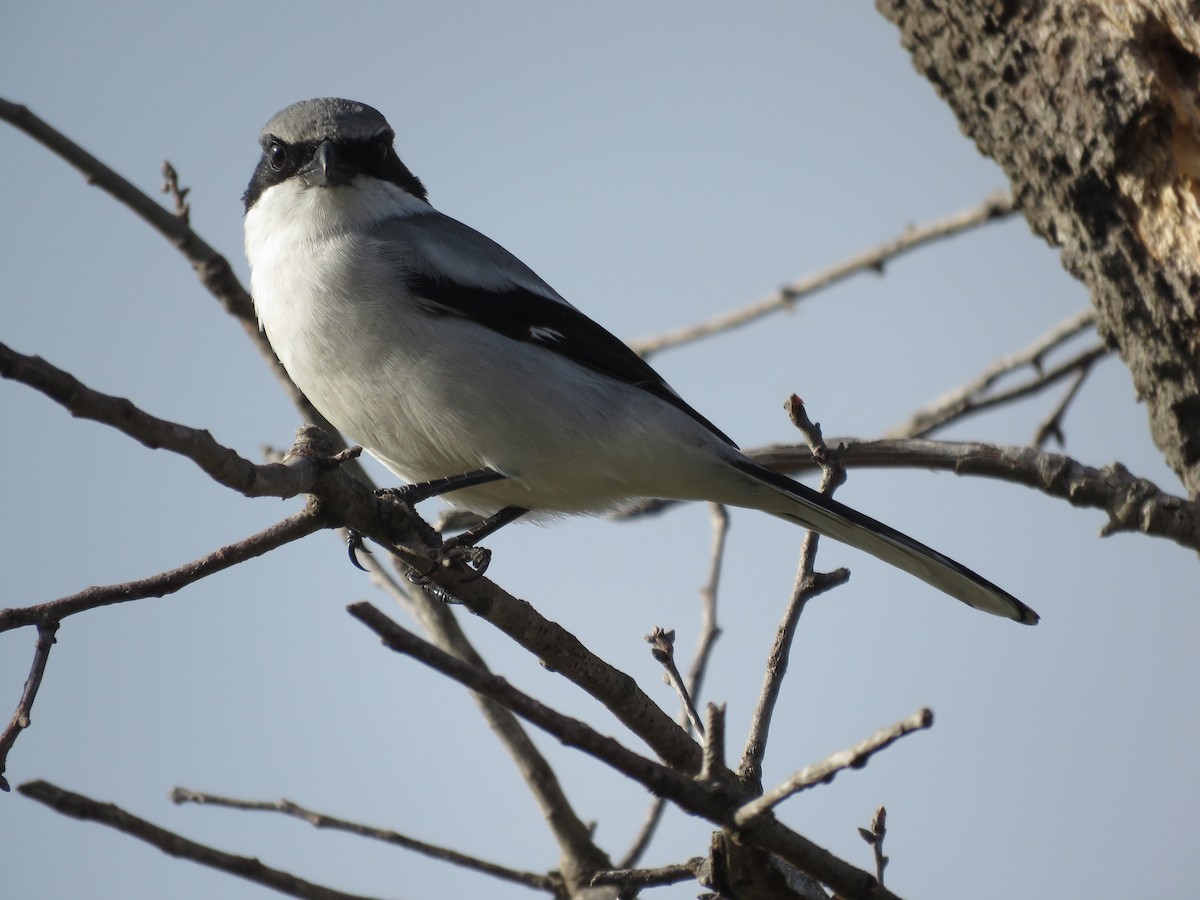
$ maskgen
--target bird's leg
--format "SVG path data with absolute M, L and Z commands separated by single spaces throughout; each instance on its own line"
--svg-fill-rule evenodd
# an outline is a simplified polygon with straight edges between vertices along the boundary
M 456 490 L 503 479 L 507 476 L 489 468 L 485 468 L 456 475 L 443 477 L 420 483 L 407 485 L 397 488 L 386 488 L 376 491 L 377 496 L 386 496 L 411 505 Z
M 375 491 L 376 497 L 393 499 L 411 505 L 456 490 L 502 479 L 506 476 L 491 469 L 485 468 L 456 475 L 443 477 L 416 484 L 407 485 L 397 488 L 384 488 Z M 366 571 L 357 559 L 357 552 L 361 550 L 370 553 L 370 549 L 365 546 L 362 534 L 353 529 L 348 529 L 347 547 L 350 560 L 355 567 Z M 502 522 L 496 528 L 506 523 Z
M 445 541 L 442 549 L 444 557 L 462 556 L 475 568 L 475 577 L 482 575 L 486 570 L 490 562 L 491 554 L 489 550 L 478 546 L 478 542 L 527 513 L 527 509 L 515 506 L 508 506 L 491 515 L 475 526 Z

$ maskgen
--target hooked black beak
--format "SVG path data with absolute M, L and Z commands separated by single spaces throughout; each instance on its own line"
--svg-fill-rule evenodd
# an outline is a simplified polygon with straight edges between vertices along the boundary
M 310 162 L 301 172 L 306 183 L 311 186 L 335 186 L 348 184 L 356 172 L 355 168 L 347 163 L 337 147 L 332 141 L 326 140 L 319 145 Z

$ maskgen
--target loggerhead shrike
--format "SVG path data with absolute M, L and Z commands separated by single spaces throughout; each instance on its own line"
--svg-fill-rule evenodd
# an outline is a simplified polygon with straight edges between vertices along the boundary
M 269 119 L 261 135 L 262 156 L 245 193 L 245 241 L 256 313 L 277 355 L 294 382 L 329 420 L 405 481 L 417 484 L 448 478 L 461 487 L 446 494 L 448 502 L 491 518 L 469 541 L 517 517 L 543 520 L 560 514 L 604 512 L 632 498 L 704 500 L 764 511 L 859 548 L 979 610 L 1033 625 L 1039 616 L 1019 600 L 960 564 L 893 529 L 746 458 L 732 441 L 682 399 L 650 366 L 617 338 L 573 307 L 523 263 L 492 240 L 431 207 L 424 186 L 393 150 L 394 133 L 381 113 L 362 103 L 330 98 L 296 102 Z

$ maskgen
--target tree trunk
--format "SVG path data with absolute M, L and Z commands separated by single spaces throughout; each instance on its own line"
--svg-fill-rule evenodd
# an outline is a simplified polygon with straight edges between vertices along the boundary
M 1061 250 L 1063 266 L 1088 286 L 1103 337 L 1117 347 L 1148 407 L 1152 437 L 1193 498 L 1200 497 L 1200 167 L 1200 3 L 1165 0 L 877 0 L 878 9 L 898 27 L 916 68 L 931 81 L 980 150 L 1001 165 L 1033 230 Z

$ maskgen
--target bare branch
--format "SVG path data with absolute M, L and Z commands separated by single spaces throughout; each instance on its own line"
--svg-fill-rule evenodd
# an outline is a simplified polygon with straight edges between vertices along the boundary
M 907 252 L 934 241 L 958 234 L 984 224 L 1006 218 L 1015 211 L 1013 198 L 1008 191 L 999 191 L 986 198 L 983 202 L 941 219 L 920 225 L 910 226 L 893 238 L 879 245 L 863 251 L 827 268 L 789 283 L 767 296 L 743 308 L 717 316 L 704 322 L 658 336 L 631 342 L 631 347 L 645 358 L 664 350 L 737 328 L 777 311 L 792 308 L 802 299 L 858 273 L 869 271 L 882 273 L 886 264 Z
M 559 880 L 536 873 L 519 871 L 449 849 L 410 838 L 392 830 L 372 827 L 311 810 L 285 799 L 274 801 L 247 801 L 176 787 L 171 793 L 171 799 L 175 804 L 193 803 L 241 810 L 275 812 L 302 820 L 316 828 L 340 831 L 384 842 L 420 853 L 426 856 L 497 878 L 554 894 L 561 892 L 563 886 Z
M 928 709 L 922 709 L 911 716 L 879 731 L 867 739 L 852 747 L 834 754 L 819 763 L 806 767 L 793 775 L 785 782 L 746 804 L 737 812 L 733 821 L 740 826 L 747 824 L 770 810 L 793 795 L 811 787 L 829 782 L 840 772 L 848 768 L 863 768 L 871 756 L 908 734 L 932 727 L 934 714 Z
M 907 421 L 891 429 L 885 434 L 886 438 L 921 437 L 962 418 L 1033 394 L 1082 369 L 1087 369 L 1098 359 L 1108 354 L 1108 349 L 1102 346 L 1093 348 L 1048 371 L 1043 366 L 1044 358 L 1079 334 L 1095 326 L 1095 312 L 1089 308 L 1069 317 L 1024 348 L 992 362 L 973 380 L 947 393 L 911 415 Z M 1035 372 L 1026 383 L 999 394 L 989 396 L 988 391 L 1003 377 L 1030 366 Z
M 858 828 L 860 836 L 872 847 L 876 865 L 876 877 L 880 884 L 884 884 L 884 871 L 890 860 L 883 852 L 883 845 L 886 834 L 886 808 L 880 804 L 873 817 L 869 829 Z
M 739 771 L 739 776 L 749 784 L 759 787 L 771 721 L 788 667 L 791 647 L 801 614 L 809 599 L 848 580 L 850 572 L 843 568 L 827 574 L 815 572 L 815 559 L 819 538 L 815 531 L 807 531 L 802 542 L 799 565 L 795 583 L 768 657 L 763 686 L 754 712 Z M 830 496 L 846 477 L 840 458 L 826 447 L 819 426 L 810 420 L 800 398 L 793 394 L 787 405 L 790 418 L 807 440 L 811 459 L 821 466 L 822 476 L 820 491 Z
M 680 771 L 697 772 L 701 763 L 701 750 L 694 740 L 641 690 L 634 679 L 597 656 L 570 632 L 544 617 L 525 601 L 515 597 L 485 578 L 471 572 L 450 570 L 439 567 L 428 572 L 429 581 L 531 652 L 549 668 L 567 678 L 600 702 L 628 728 L 648 745 L 667 764 Z M 400 546 L 396 554 L 409 565 L 429 562 Z
M 550 733 L 564 743 L 595 756 L 642 783 L 662 783 L 677 777 L 671 769 L 628 750 L 612 738 L 600 735 L 584 723 L 561 714 L 535 700 L 511 685 L 501 677 L 462 662 L 418 637 L 385 616 L 369 603 L 361 602 L 348 606 L 348 612 L 378 635 L 389 649 L 411 657 L 474 691 L 490 698 Z
M 617 865 L 619 869 L 630 869 L 641 859 L 648 847 L 662 819 L 666 806 L 666 801 L 661 797 L 655 797 L 652 801 L 647 810 L 642 823 L 629 849 Z
M 688 697 L 698 697 L 702 688 L 708 662 L 721 630 L 717 623 L 716 616 L 719 583 L 729 528 L 730 517 L 724 505 L 709 503 L 713 526 L 713 540 L 709 576 L 701 592 L 701 619 L 697 645 L 685 684 Z M 618 864 L 619 869 L 632 869 L 642 857 L 648 848 L 665 810 L 665 800 L 656 796 L 651 802 L 642 823 L 629 848 Z M 687 720 L 688 713 L 686 709 L 680 712 L 681 722 Z
M 100 188 L 136 214 L 186 256 L 210 291 L 225 303 L 227 309 L 248 327 L 258 331 L 250 296 L 240 285 L 227 261 L 190 229 L 185 221 L 162 207 L 152 198 L 22 105 L 0 98 L 0 120 L 6 121 L 32 138 L 81 172 L 88 183 Z
M 1092 363 L 1080 366 L 1072 383 L 1054 409 L 1038 425 L 1032 441 L 1033 446 L 1042 449 L 1051 438 L 1061 447 L 1065 447 L 1066 439 L 1063 424 L 1067 412 L 1093 368 Z
M 180 188 L 177 172 L 168 160 L 164 160 L 162 167 L 164 182 L 161 192 L 170 194 L 174 202 L 176 216 L 186 226 L 190 226 L 190 207 L 186 201 L 186 197 L 191 188 Z
M 746 802 L 746 797 L 731 784 L 702 784 L 695 779 L 632 752 L 612 738 L 600 734 L 585 724 L 555 711 L 509 685 L 504 679 L 462 663 L 393 622 L 366 602 L 350 605 L 349 612 L 374 631 L 391 650 L 410 656 L 471 689 L 500 702 L 568 746 L 582 750 L 650 790 L 669 799 L 685 810 L 726 828 L 734 812 Z M 827 884 L 851 900 L 891 900 L 896 896 L 879 885 L 873 876 L 841 860 L 766 815 L 755 819 L 739 829 L 740 838 L 779 856 L 792 865 Z
M 721 633 L 716 617 L 718 591 L 729 527 L 730 518 L 726 509 L 721 504 L 709 503 L 713 527 L 713 540 L 711 552 L 709 574 L 705 585 L 701 591 L 701 618 L 697 645 L 686 681 L 687 690 L 691 697 L 696 698 L 700 696 L 707 667 L 714 646 Z
M 429 542 L 437 538 L 410 510 L 404 519 L 381 522 L 380 504 L 364 486 L 336 468 L 346 457 L 298 453 L 291 464 L 256 466 L 215 442 L 207 432 L 171 423 L 146 414 L 125 400 L 94 392 L 69 375 L 37 358 L 24 356 L 0 345 L 0 374 L 33 385 L 77 414 L 111 424 L 149 446 L 168 448 L 193 460 L 213 478 L 248 495 L 292 496 L 301 491 L 320 494 L 326 515 L 321 525 L 352 525 L 360 532 L 386 544 L 407 565 L 417 567 L 436 586 L 461 601 L 598 698 L 673 765 L 699 767 L 699 748 L 627 677 L 588 652 L 578 640 L 490 582 L 471 573 L 431 564 Z M 75 596 L 67 606 L 82 601 L 84 608 L 125 599 L 118 594 L 110 599 Z
M 190 459 L 214 480 L 247 496 L 293 497 L 309 489 L 312 481 L 311 471 L 282 464 L 257 465 L 217 442 L 207 430 L 193 428 L 150 415 L 128 400 L 93 390 L 68 373 L 35 356 L 26 356 L 0 343 L 0 376 L 23 383 L 41 392 L 67 409 L 73 416 L 109 425 L 152 449 L 165 449 Z M 333 464 L 344 463 L 360 450 L 330 458 Z
M 610 862 L 594 841 L 591 828 L 578 816 L 567 797 L 555 771 L 514 714 L 502 705 L 474 692 L 471 697 L 476 701 L 485 720 L 515 764 L 561 850 L 560 870 L 573 887 L 583 874 L 608 866 Z M 483 671 L 489 671 L 486 663 L 464 636 L 451 608 L 440 602 L 432 601 L 421 591 L 408 589 L 403 582 L 396 580 L 374 556 L 368 556 L 364 561 L 374 583 L 394 598 L 418 621 L 434 643 L 465 663 Z
M 29 675 L 26 680 L 23 691 L 15 711 L 9 724 L 0 736 L 0 790 L 7 792 L 11 789 L 8 782 L 4 777 L 8 755 L 19 734 L 31 724 L 32 707 L 42 680 L 50 651 L 55 641 L 55 636 L 59 626 L 57 620 L 38 623 L 34 655 Z
M 239 283 L 228 262 L 192 230 L 185 220 L 165 209 L 151 197 L 37 116 L 25 106 L 0 98 L 0 120 L 6 121 L 38 142 L 82 173 L 87 182 L 101 189 L 132 211 L 181 252 L 191 263 L 204 284 L 249 331 L 256 334 L 258 329 L 250 296 Z
M 663 886 L 695 879 L 697 869 L 704 864 L 704 857 L 693 857 L 685 863 L 649 869 L 622 868 L 601 872 L 594 876 L 590 886 L 618 885 L 625 889 L 631 890 L 648 887 Z
M 645 639 L 650 645 L 653 658 L 665 668 L 664 680 L 674 689 L 682 704 L 686 719 L 697 735 L 704 737 L 704 727 L 691 697 L 674 660 L 674 630 L 668 631 L 656 626 Z
M 0 609 L 0 632 L 24 626 L 56 622 L 68 616 L 107 605 L 152 597 L 167 596 L 198 580 L 306 536 L 328 526 L 324 513 L 316 504 L 310 503 L 304 510 L 236 543 L 225 546 L 183 566 L 142 579 L 108 586 L 94 586 L 68 596 L 28 607 Z
M 705 725 L 701 733 L 703 740 L 703 762 L 699 780 L 710 785 L 729 780 L 731 776 L 727 765 L 725 752 L 726 738 L 725 719 L 726 705 L 710 703 L 706 707 Z
M 360 895 L 353 895 L 311 883 L 289 873 L 266 866 L 255 858 L 235 855 L 195 842 L 148 822 L 110 803 L 103 803 L 79 794 L 64 790 L 44 781 L 35 781 L 18 785 L 21 794 L 46 805 L 62 814 L 86 821 L 93 821 L 116 829 L 145 842 L 172 856 L 190 860 L 304 900 L 372 900 Z
M 303 395 L 290 379 L 258 326 L 251 296 L 239 282 L 229 262 L 190 228 L 184 220 L 165 209 L 155 200 L 22 105 L 0 98 L 0 120 L 6 121 L 38 142 L 81 172 L 88 183 L 97 186 L 136 214 L 183 254 L 196 272 L 203 285 L 241 325 L 306 421 L 315 424 L 331 435 L 337 435 L 337 430 Z M 352 465 L 362 480 L 368 480 L 356 463 Z
M 913 468 L 989 477 L 1024 485 L 1069 502 L 1074 506 L 1104 510 L 1110 519 L 1101 530 L 1102 536 L 1128 531 L 1170 539 L 1185 547 L 1200 551 L 1200 503 L 1167 493 L 1146 479 L 1134 476 L 1119 462 L 1098 469 L 1087 466 L 1065 455 L 1050 453 L 1028 447 L 969 442 L 921 440 L 894 440 L 862 441 L 852 438 L 837 439 L 841 459 L 848 467 Z M 782 471 L 794 472 L 814 467 L 809 452 L 803 447 L 779 445 L 749 452 L 754 460 Z

